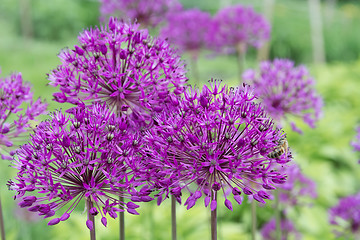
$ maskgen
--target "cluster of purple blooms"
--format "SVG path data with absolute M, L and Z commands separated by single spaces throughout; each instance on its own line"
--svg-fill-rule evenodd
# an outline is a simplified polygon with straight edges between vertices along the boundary
M 15 181 L 10 181 L 9 185 L 10 189 L 18 191 L 17 198 L 21 198 L 20 207 L 27 207 L 29 211 L 36 212 L 45 218 L 53 217 L 57 211 L 67 206 L 61 217 L 50 220 L 48 225 L 53 225 L 68 219 L 70 215 L 79 204 L 82 199 L 88 199 L 89 203 L 88 209 L 93 216 L 100 213 L 103 226 L 107 224 L 107 214 L 113 218 L 117 218 L 117 213 L 126 209 L 129 213 L 138 214 L 135 208 L 140 207 L 133 202 L 152 200 L 146 184 L 136 178 L 137 159 L 138 155 L 128 156 L 128 145 L 130 130 L 125 118 L 111 112 L 107 107 L 96 103 L 90 107 L 80 106 L 72 109 L 72 114 L 64 114 L 58 111 L 53 113 L 48 121 L 41 122 L 32 135 L 29 143 L 22 146 L 17 153 L 17 159 L 13 162 L 18 172 Z M 88 218 L 87 225 L 91 230 L 93 224 Z M 129 198 L 126 204 L 118 197 Z M 129 160 L 132 164 L 126 164 Z M 141 186 L 140 190 L 136 189 Z
M 110 18 L 109 23 L 99 28 L 95 27 L 80 33 L 79 42 L 72 50 L 66 48 L 59 55 L 63 64 L 49 74 L 50 85 L 60 87 L 60 92 L 54 94 L 54 100 L 61 103 L 66 102 L 78 105 L 83 101 L 87 104 L 94 102 L 104 102 L 111 107 L 112 111 L 126 114 L 134 112 L 138 116 L 143 118 L 150 111 L 160 111 L 163 103 L 167 101 L 169 93 L 179 94 L 184 91 L 184 85 L 187 80 L 185 76 L 185 67 L 179 56 L 165 41 L 149 36 L 147 30 L 138 30 L 139 24 L 125 23 L 114 18 Z
M 30 126 L 30 121 L 34 121 L 36 117 L 46 112 L 47 104 L 39 98 L 35 101 L 33 101 L 33 93 L 31 90 L 31 86 L 28 82 L 23 82 L 22 75 L 19 73 L 13 73 L 8 77 L 0 78 L 0 120 L 1 118 L 0 127 L 0 151 L 2 159 L 11 160 L 15 153 L 16 147 L 24 140 Z M 26 104 L 26 110 L 22 109 Z
M 240 5 L 236 5 L 221 9 L 213 18 L 209 14 L 196 9 L 192 9 L 169 15 L 167 25 L 161 29 L 161 34 L 164 38 L 168 38 L 170 42 L 176 45 L 181 49 L 185 51 L 189 51 L 195 54 L 202 48 L 206 48 L 220 52 L 231 52 L 238 51 L 245 52 L 248 46 L 252 46 L 258 48 L 269 39 L 270 33 L 270 25 L 263 16 L 255 12 L 251 7 L 247 7 Z
M 229 88 L 225 85 L 221 85 L 221 81 L 211 80 L 209 86 L 204 86 L 201 92 L 198 88 L 189 87 L 181 99 L 177 99 L 166 109 L 154 116 L 154 126 L 149 130 L 146 138 L 154 150 L 153 164 L 158 165 L 160 169 L 159 173 L 163 175 L 166 180 L 161 182 L 163 186 L 159 186 L 160 190 L 158 204 L 163 200 L 161 193 L 172 194 L 180 202 L 183 189 L 188 190 L 190 194 L 185 203 L 188 209 L 194 206 L 196 202 L 200 197 L 204 196 L 205 207 L 210 204 L 211 210 L 216 209 L 217 203 L 215 196 L 217 192 L 223 192 L 225 199 L 225 206 L 232 211 L 232 205 L 228 197 L 230 191 L 235 199 L 240 205 L 242 201 L 241 193 L 250 195 L 256 200 L 262 203 L 271 196 L 264 190 L 273 190 L 275 184 L 280 184 L 286 182 L 286 174 L 278 172 L 291 158 L 291 154 L 284 154 L 277 158 L 271 158 L 267 155 L 277 146 L 278 142 L 285 134 L 279 129 L 275 129 L 272 121 L 266 114 L 261 105 L 254 103 L 253 89 L 246 85 L 236 88 Z
M 339 226 L 342 229 L 336 233 L 339 235 L 356 234 L 359 236 L 360 232 L 360 193 L 342 198 L 336 206 L 330 208 L 329 213 L 329 219 L 331 224 Z
M 148 1 L 138 0 L 134 1 L 126 0 L 101 0 L 101 11 L 103 18 L 117 13 L 125 20 L 129 19 L 136 20 L 144 26 L 155 26 L 159 24 L 162 19 L 166 19 L 166 25 L 161 27 L 161 37 L 168 39 L 170 43 L 174 44 L 181 50 L 190 52 L 196 57 L 200 49 L 206 48 L 220 52 L 233 52 L 241 46 L 241 51 L 244 52 L 249 45 L 259 49 L 270 37 L 270 25 L 262 15 L 255 12 L 252 7 L 248 7 L 240 5 L 230 6 L 220 10 L 213 18 L 209 13 L 196 9 L 183 10 L 181 4 L 175 0 Z
M 30 141 L 19 149 L 13 164 L 18 173 L 14 180 L 8 182 L 10 189 L 17 191 L 16 197 L 20 200 L 19 205 L 46 218 L 52 218 L 48 224 L 52 226 L 68 219 L 73 211 L 85 200 L 88 213 L 87 228 L 93 229 L 93 216 L 100 215 L 102 224 L 106 226 L 108 216 L 115 219 L 119 212 L 127 211 L 132 214 L 138 214 L 136 210 L 139 206 L 134 202 L 147 202 L 156 197 L 159 204 L 171 195 L 181 202 L 184 191 L 191 193 L 184 203 L 189 210 L 203 195 L 205 205 L 216 210 L 218 193 L 222 193 L 225 198 L 225 205 L 228 209 L 233 210 L 230 194 L 238 204 L 242 203 L 243 195 L 251 196 L 257 201 L 263 203 L 270 198 L 269 191 L 286 182 L 287 174 L 282 170 L 291 159 L 290 151 L 275 157 L 271 155 L 286 134 L 276 126 L 261 105 L 255 101 L 254 89 L 244 83 L 241 87 L 231 88 L 213 79 L 202 90 L 186 85 L 185 68 L 179 56 L 165 41 L 150 37 L 147 31 L 138 29 L 138 24 L 126 23 L 110 17 L 108 24 L 80 32 L 79 43 L 72 49 L 65 49 L 59 54 L 62 64 L 49 74 L 50 86 L 59 87 L 60 91 L 54 94 L 54 100 L 61 103 L 70 103 L 76 105 L 64 113 L 57 111 L 51 114 L 49 120 L 40 123 L 31 136 Z
M 259 73 L 251 69 L 246 71 L 243 75 L 244 80 L 254 86 L 256 96 L 260 98 L 266 110 L 279 125 L 290 116 L 301 117 L 306 124 L 313 128 L 321 116 L 323 103 L 321 98 L 316 91 L 314 87 L 314 79 L 310 76 L 306 67 L 301 65 L 296 67 L 292 61 L 287 59 L 276 59 L 273 61 L 265 61 L 261 63 Z M 291 126 L 294 131 L 301 133 L 301 130 L 296 126 L 294 122 L 291 122 Z
M 122 19 L 126 19 L 136 20 L 140 23 L 145 27 L 150 26 L 154 27 L 155 26 L 162 22 L 165 17 L 174 13 L 182 9 L 181 4 L 176 0 L 101 0 L 101 5 L 100 10 L 102 17 L 102 19 L 106 19 L 106 17 L 112 15 L 117 14 L 122 17 Z

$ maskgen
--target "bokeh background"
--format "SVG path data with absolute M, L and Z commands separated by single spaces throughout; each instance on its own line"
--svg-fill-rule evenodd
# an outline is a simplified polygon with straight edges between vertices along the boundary
M 306 64 L 316 81 L 316 88 L 324 100 L 324 115 L 315 129 L 311 129 L 298 120 L 297 124 L 305 131 L 302 135 L 291 131 L 289 126 L 285 126 L 289 144 L 293 151 L 294 159 L 300 166 L 304 174 L 317 183 L 318 199 L 304 199 L 303 204 L 289 210 L 289 215 L 302 235 L 304 239 L 336 239 L 328 220 L 328 209 L 337 203 L 339 198 L 360 192 L 360 166 L 358 162 L 360 154 L 353 151 L 350 142 L 355 138 L 355 127 L 360 123 L 360 2 L 356 0 L 321 0 L 321 16 L 323 21 L 324 62 L 314 60 L 311 37 L 309 1 L 303 0 L 279 0 L 275 2 L 272 20 L 272 30 L 270 44 L 270 59 L 279 58 L 290 58 L 297 64 Z M 34 86 L 35 96 L 41 96 L 49 101 L 49 111 L 68 107 L 51 101 L 54 88 L 47 86 L 47 74 L 61 63 L 57 56 L 61 49 L 76 44 L 78 34 L 82 29 L 99 24 L 99 2 L 95 0 L 0 0 L 0 58 L 1 78 L 13 72 L 22 72 L 24 81 L 30 81 Z M 55 226 L 48 226 L 46 222 L 18 207 L 13 199 L 14 193 L 7 190 L 6 182 L 15 175 L 15 170 L 9 167 L 9 161 L 0 161 L 0 189 L 3 206 L 7 239 L 88 239 L 88 231 L 85 225 L 86 216 L 80 208 L 70 219 Z M 155 202 L 142 204 L 139 216 L 126 215 L 126 239 L 170 239 L 170 201 L 158 207 Z M 205 51 L 200 54 L 198 65 L 201 85 L 211 78 L 223 79 L 228 85 L 237 85 L 239 76 L 236 55 L 216 55 Z M 220 204 L 218 224 L 219 239 L 229 240 L 250 239 L 250 204 L 246 201 L 240 206 L 235 205 L 233 213 Z M 201 203 L 188 211 L 182 206 L 178 206 L 178 240 L 210 239 L 210 212 Z M 264 12 L 264 0 L 197 0 L 180 0 L 185 8 L 196 8 L 215 14 L 219 8 L 237 3 L 253 6 L 258 13 Z M 107 229 L 97 223 L 97 235 L 99 239 L 116 239 L 118 235 L 118 221 L 110 221 Z M 258 229 L 274 215 L 271 200 L 266 206 L 257 208 Z M 246 58 L 245 68 L 257 68 L 257 52 L 250 48 Z M 192 72 L 190 66 L 188 76 L 192 84 Z M 157 35 L 158 29 L 152 29 L 152 35 Z M 188 61 L 190 55 L 184 54 L 183 58 Z

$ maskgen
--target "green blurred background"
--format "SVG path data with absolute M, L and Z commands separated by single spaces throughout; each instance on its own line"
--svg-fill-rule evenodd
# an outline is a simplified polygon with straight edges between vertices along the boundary
M 306 175 L 316 181 L 319 197 L 312 202 L 308 199 L 302 202 L 311 203 L 311 207 L 305 204 L 289 211 L 289 215 L 305 239 L 336 239 L 328 222 L 328 208 L 336 204 L 339 198 L 358 192 L 360 188 L 360 167 L 357 162 L 360 154 L 354 152 L 350 144 L 355 135 L 355 127 L 360 122 L 360 1 L 337 0 L 335 8 L 331 8 L 328 1 L 321 1 L 326 64 L 314 64 L 312 60 L 312 49 L 308 2 L 304 0 L 278 0 L 275 5 L 270 46 L 270 58 L 290 58 L 298 64 L 302 63 L 308 66 L 317 83 L 316 88 L 325 100 L 324 116 L 313 130 L 298 121 L 297 124 L 305 130 L 303 136 L 293 132 L 285 125 L 289 143 L 294 153 L 294 160 L 299 164 Z M 99 14 L 99 3 L 95 0 L 0 0 L 0 56 L 1 78 L 13 72 L 22 72 L 24 80 L 32 82 L 36 96 L 45 97 L 50 104 L 49 111 L 61 108 L 66 109 L 67 106 L 55 103 L 51 100 L 54 89 L 47 85 L 46 75 L 60 63 L 57 54 L 62 48 L 71 47 L 76 43 L 78 34 L 81 30 L 98 24 Z M 85 225 L 86 216 L 80 208 L 70 219 L 55 226 L 48 226 L 46 222 L 18 208 L 12 197 L 14 193 L 7 190 L 5 183 L 15 175 L 15 170 L 9 167 L 9 161 L 0 161 L 0 186 L 3 205 L 7 239 L 88 239 L 88 231 Z M 160 208 L 154 203 L 141 204 L 140 216 L 126 216 L 126 239 L 170 239 L 170 203 L 166 201 Z M 250 239 L 250 205 L 246 201 L 240 206 L 236 205 L 232 213 L 221 204 L 219 210 L 219 239 L 233 240 L 238 239 Z M 178 240 L 210 239 L 209 212 L 200 202 L 192 209 L 187 212 L 183 206 L 178 207 Z M 232 85 L 238 83 L 237 56 L 209 56 L 210 52 L 203 52 L 198 62 L 200 77 L 203 83 L 212 78 L 220 78 Z M 185 8 L 197 7 L 213 14 L 225 4 L 241 3 L 245 5 L 251 5 L 260 13 L 263 8 L 263 0 L 229 0 L 225 1 L 205 0 L 199 1 L 181 0 Z M 111 220 L 106 228 L 97 223 L 97 235 L 99 239 L 118 239 L 118 223 Z M 270 200 L 266 206 L 257 209 L 258 229 L 274 215 L 272 204 Z M 248 69 L 256 67 L 256 51 L 250 49 L 245 65 Z M 190 67 L 188 76 L 192 82 L 192 75 Z M 184 60 L 188 60 L 189 56 L 184 53 Z M 154 36 L 158 30 L 152 30 Z M 24 8 L 27 4 L 31 8 Z

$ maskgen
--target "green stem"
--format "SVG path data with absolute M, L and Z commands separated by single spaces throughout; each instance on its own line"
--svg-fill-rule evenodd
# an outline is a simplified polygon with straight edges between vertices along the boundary
M 171 216 L 172 232 L 172 240 L 176 240 L 177 239 L 176 216 L 176 198 L 173 196 L 171 196 Z
M 125 240 L 125 224 L 124 211 L 120 212 L 119 213 L 119 239 L 121 240 Z M 119 200 L 122 204 L 124 202 L 124 198 L 121 196 L 119 196 Z M 121 207 L 119 208 L 125 210 L 123 209 L 125 208 Z
M 94 217 L 91 213 L 90 215 L 90 210 L 92 206 L 91 201 L 91 199 L 89 198 L 87 199 L 88 211 L 88 217 L 91 222 L 92 220 L 93 225 L 93 229 L 90 230 L 90 240 L 96 240 L 95 225 Z
M 0 197 L 0 227 L 1 235 L 1 239 L 3 240 L 7 239 L 5 237 L 5 233 L 4 222 L 2 209 L 1 196 Z
M 275 209 L 276 227 L 276 238 L 277 240 L 281 240 L 282 236 L 281 229 L 281 217 L 280 215 L 281 213 L 279 201 L 279 190 L 275 190 Z
M 244 70 L 245 66 L 245 61 L 246 45 L 243 43 L 239 43 L 236 48 L 237 51 L 238 67 L 239 76 L 240 84 L 243 82 L 242 78 L 242 74 Z
M 194 79 L 194 81 L 195 83 L 200 85 L 199 73 L 198 69 L 197 58 L 196 53 L 192 53 L 190 57 L 191 61 L 190 59 L 191 65 L 192 75 Z
M 211 240 L 217 240 L 217 208 L 216 208 L 212 211 L 211 212 Z M 211 199 L 217 201 L 217 191 L 212 191 L 211 194 Z
M 253 199 L 251 204 L 251 208 L 252 222 L 252 240 L 256 240 L 257 223 L 256 208 L 256 203 L 255 199 Z

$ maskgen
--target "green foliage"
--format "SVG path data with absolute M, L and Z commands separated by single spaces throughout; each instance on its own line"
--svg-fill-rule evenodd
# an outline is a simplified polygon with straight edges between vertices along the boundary
M 29 19 L 24 19 L 31 22 L 27 25 L 33 28 L 33 38 L 51 41 L 65 40 L 76 36 L 81 30 L 98 24 L 99 14 L 99 1 L 83 0 L 54 0 L 50 1 L 36 0 L 17 0 L 11 1 L 5 0 L 4 5 L 0 7 L 0 11 L 3 15 L 3 18 L 10 22 L 16 31 L 18 35 L 21 35 L 21 17 L 20 4 L 24 4 L 24 2 L 28 2 L 29 7 L 24 7 L 29 12 Z

